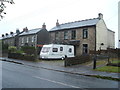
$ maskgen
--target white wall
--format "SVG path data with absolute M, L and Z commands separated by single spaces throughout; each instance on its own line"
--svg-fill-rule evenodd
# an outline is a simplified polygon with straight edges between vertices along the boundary
M 96 26 L 96 50 L 100 50 L 100 46 L 102 50 L 103 49 L 106 50 L 108 46 L 107 39 L 108 34 L 107 36 L 108 32 L 108 31 L 105 23 L 103 19 L 100 19 Z M 101 46 L 101 43 L 105 44 Z
M 112 31 L 108 30 L 108 47 L 111 48 L 115 48 L 115 33 Z

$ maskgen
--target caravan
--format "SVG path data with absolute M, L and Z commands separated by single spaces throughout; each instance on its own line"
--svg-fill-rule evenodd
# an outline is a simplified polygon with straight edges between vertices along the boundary
M 40 53 L 40 58 L 43 59 L 64 59 L 68 57 L 74 57 L 74 46 L 70 45 L 66 45 L 56 44 L 50 44 L 48 45 L 43 45 L 42 49 Z

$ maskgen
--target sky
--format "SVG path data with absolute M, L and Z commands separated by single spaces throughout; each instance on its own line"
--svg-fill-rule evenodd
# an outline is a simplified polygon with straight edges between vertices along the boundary
M 57 18 L 58 19 L 60 24 L 64 23 L 71 22 L 88 19 L 92 18 L 96 18 L 98 17 L 98 13 L 102 13 L 103 14 L 103 18 L 108 28 L 114 31 L 115 33 L 115 47 L 117 47 L 118 41 L 118 3 L 120 0 L 14 0 L 15 4 L 11 5 L 6 3 L 7 8 L 5 10 L 7 14 L 5 16 L 0 22 L 0 35 L 7 33 L 14 32 L 18 29 L 21 31 L 26 27 L 29 29 L 41 28 L 44 22 L 46 25 L 46 27 L 48 31 L 56 25 Z

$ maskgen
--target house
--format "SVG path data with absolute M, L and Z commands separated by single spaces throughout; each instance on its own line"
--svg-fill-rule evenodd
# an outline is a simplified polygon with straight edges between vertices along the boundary
M 18 46 L 18 36 L 20 33 L 20 32 L 17 28 L 16 33 L 10 32 L 10 34 L 6 33 L 5 36 L 3 33 L 1 39 L 2 40 L 4 44 L 8 44 L 10 46 Z
M 46 27 L 45 22 L 42 26 L 42 28 L 38 28 L 29 30 L 26 28 L 23 29 L 23 33 L 19 34 L 19 47 L 24 46 L 29 46 L 40 47 L 41 48 L 44 44 L 48 44 L 49 42 L 49 33 L 46 29 Z
M 108 48 L 114 48 L 115 46 L 115 41 L 114 34 L 116 33 L 108 29 L 103 19 L 103 14 L 99 13 L 97 18 L 89 19 L 78 21 L 72 22 L 61 24 L 60 25 L 57 19 L 56 26 L 54 27 L 49 31 L 50 35 L 50 43 L 56 43 L 69 44 L 74 45 L 75 49 L 75 53 L 77 57 L 78 56 L 84 54 L 88 54 L 90 50 L 97 50 L 95 51 L 102 49 L 106 50 Z

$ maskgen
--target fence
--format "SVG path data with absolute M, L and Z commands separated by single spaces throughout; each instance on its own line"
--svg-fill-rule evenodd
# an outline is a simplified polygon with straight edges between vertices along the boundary
M 90 51 L 90 55 L 93 57 L 93 69 L 95 69 L 97 67 L 110 64 L 112 61 L 111 60 L 115 58 L 115 59 L 120 60 L 120 49 L 111 49 L 109 48 L 106 50 L 92 51 Z

